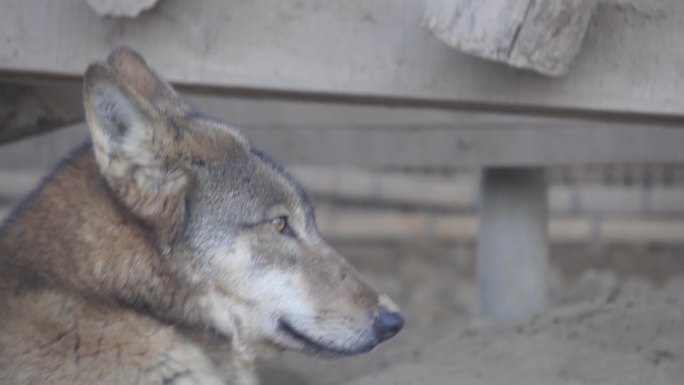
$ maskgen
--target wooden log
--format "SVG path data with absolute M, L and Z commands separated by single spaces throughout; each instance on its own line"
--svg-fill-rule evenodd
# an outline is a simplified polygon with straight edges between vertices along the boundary
M 133 18 L 139 15 L 141 12 L 151 8 L 159 1 L 157 0 L 86 0 L 95 13 L 100 16 L 119 17 L 124 17 Z
M 533 1 L 526 15 L 525 22 L 521 25 L 509 55 L 508 63 L 516 67 L 529 68 L 541 73 L 554 76 L 566 75 L 571 64 L 579 52 L 592 15 L 598 0 L 543 0 L 541 1 Z
M 557 76 L 566 74 L 574 58 L 579 51 L 592 14 L 596 6 L 597 0 L 481 0 L 477 1 L 455 0 L 429 0 L 426 12 L 426 22 L 432 33 L 452 47 L 479 57 L 506 63 L 515 67 L 531 69 L 543 74 Z

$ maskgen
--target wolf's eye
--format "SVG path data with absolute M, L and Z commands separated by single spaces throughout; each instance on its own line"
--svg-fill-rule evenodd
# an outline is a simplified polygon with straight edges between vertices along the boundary
M 278 232 L 284 235 L 290 236 L 291 237 L 295 237 L 296 235 L 292 229 L 290 227 L 288 223 L 288 217 L 286 216 L 278 216 L 272 220 L 272 222 Z

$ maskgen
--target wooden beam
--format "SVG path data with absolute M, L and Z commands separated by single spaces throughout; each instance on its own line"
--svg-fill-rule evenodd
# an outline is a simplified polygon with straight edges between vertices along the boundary
M 513 119 L 507 124 L 492 124 L 483 129 L 459 122 L 448 125 L 355 126 L 351 123 L 331 126 L 293 126 L 276 122 L 265 126 L 243 126 L 243 131 L 258 145 L 278 159 L 295 164 L 323 163 L 329 165 L 341 164 L 362 167 L 390 167 L 395 166 L 432 167 L 515 166 L 632 163 L 684 162 L 684 154 L 681 150 L 684 140 L 684 130 L 643 125 L 621 127 L 617 125 L 589 122 L 563 121 L 535 127 L 524 127 L 524 119 Z
M 256 144 L 285 164 L 310 164 L 370 167 L 406 166 L 417 167 L 528 166 L 580 164 L 684 162 L 684 120 L 663 122 L 655 120 L 639 122 L 457 111 L 420 108 L 400 108 L 243 97 L 185 92 L 186 96 L 199 110 L 240 127 Z M 80 79 L 35 82 L 27 88 L 0 84 L 0 89 L 20 90 L 20 98 L 6 98 L 13 111 L 19 111 L 0 132 L 5 141 L 39 132 L 82 119 Z
M 666 122 L 654 120 L 645 121 L 588 119 L 456 111 L 420 108 L 397 108 L 329 103 L 296 102 L 284 100 L 225 98 L 215 96 L 191 95 L 190 100 L 206 113 L 236 124 L 256 143 L 278 159 L 289 164 L 320 164 L 371 167 L 405 166 L 426 167 L 528 166 L 586 164 L 684 162 L 684 120 Z
M 385 0 L 322 2 L 318 0 L 203 1 L 167 0 L 133 20 L 99 18 L 83 0 L 5 0 L 0 15 L 0 70 L 80 76 L 90 61 L 103 59 L 114 46 L 127 44 L 140 51 L 160 73 L 174 82 L 212 87 L 320 95 L 333 95 L 435 105 L 482 107 L 495 110 L 511 108 L 537 112 L 546 110 L 624 112 L 649 114 L 682 115 L 684 80 L 681 64 L 684 50 L 679 37 L 684 35 L 684 2 L 677 0 L 646 1 L 636 0 L 610 0 L 600 2 L 580 52 L 567 78 L 552 79 L 459 53 L 433 37 L 422 23 L 423 2 L 412 0 Z

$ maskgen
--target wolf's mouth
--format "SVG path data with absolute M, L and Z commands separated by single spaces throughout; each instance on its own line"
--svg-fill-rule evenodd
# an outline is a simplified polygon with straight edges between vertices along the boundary
M 371 341 L 358 347 L 346 349 L 328 345 L 317 341 L 294 328 L 291 324 L 281 317 L 278 321 L 278 328 L 285 334 L 291 338 L 304 344 L 306 351 L 313 354 L 323 354 L 335 356 L 350 356 L 371 351 L 378 343 L 374 341 Z

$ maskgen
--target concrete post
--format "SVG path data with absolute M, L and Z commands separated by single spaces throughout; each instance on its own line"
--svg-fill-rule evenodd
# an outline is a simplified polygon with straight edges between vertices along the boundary
M 478 240 L 478 278 L 480 311 L 481 315 L 504 320 L 518 319 L 542 310 L 547 300 L 548 245 L 547 241 L 548 201 L 544 168 L 487 168 L 482 171 L 480 207 L 480 226 Z

